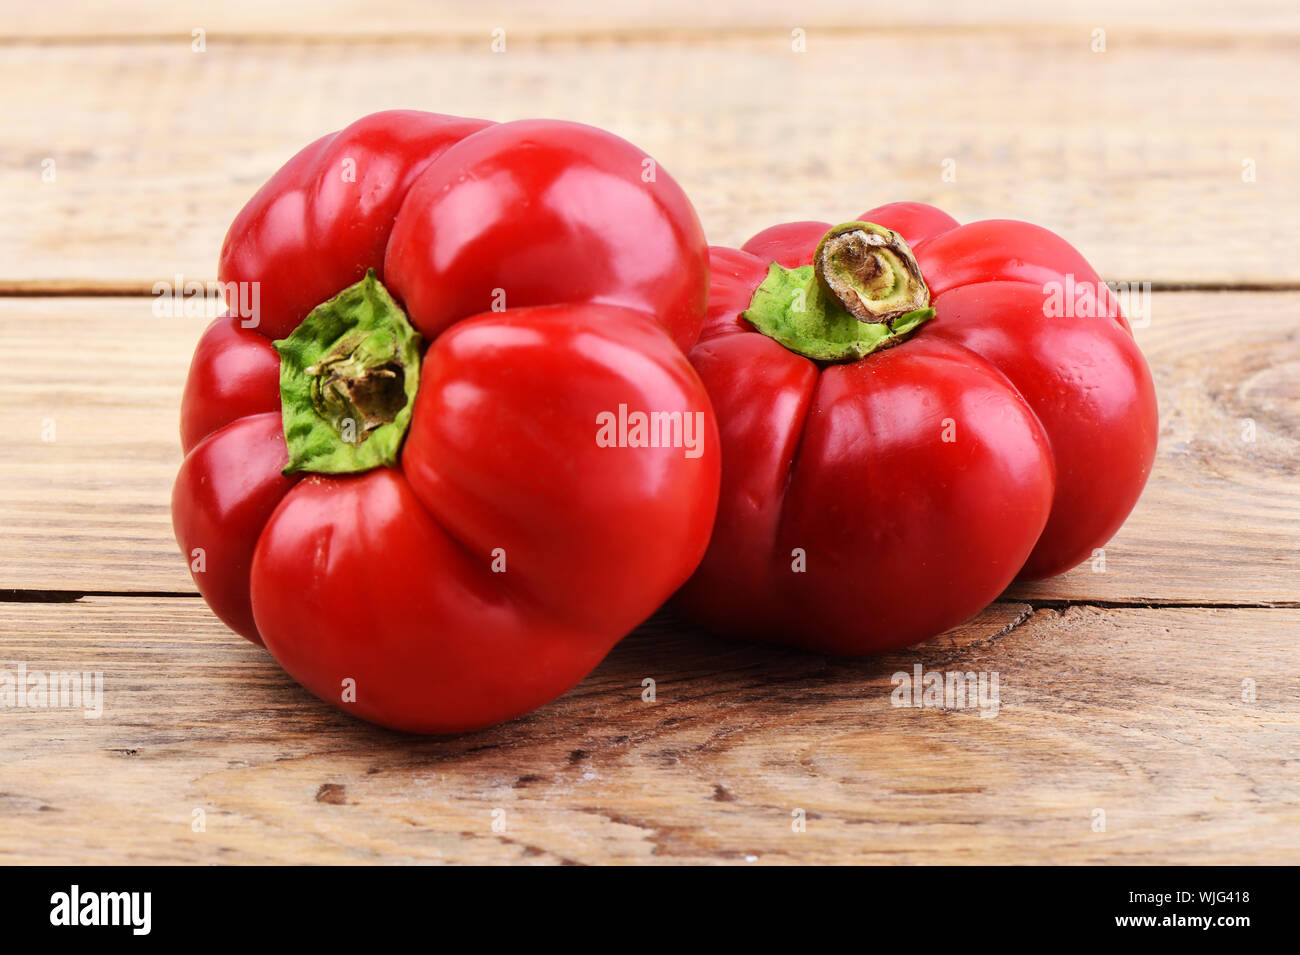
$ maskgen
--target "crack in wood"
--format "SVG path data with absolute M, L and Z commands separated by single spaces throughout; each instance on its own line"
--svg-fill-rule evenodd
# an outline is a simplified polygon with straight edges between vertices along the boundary
M 1079 607 L 1092 607 L 1103 609 L 1300 609 L 1300 601 L 1281 600 L 1275 601 L 1223 601 L 1219 600 L 1151 599 L 1145 600 L 1100 598 L 1042 598 L 1005 595 L 988 606 L 1019 604 L 1030 606 L 1031 610 L 1048 609 L 1058 610 Z M 35 603 L 75 603 L 86 597 L 133 598 L 178 598 L 194 600 L 202 599 L 197 592 L 165 591 L 68 590 L 0 588 L 0 602 Z M 1027 615 L 1009 625 L 1007 629 L 1013 629 L 1025 621 Z M 1000 632 L 985 639 L 991 639 L 1004 634 Z

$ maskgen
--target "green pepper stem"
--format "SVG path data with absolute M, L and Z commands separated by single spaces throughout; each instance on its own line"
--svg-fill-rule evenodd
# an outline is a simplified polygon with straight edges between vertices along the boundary
M 421 339 L 372 269 L 362 280 L 313 310 L 288 338 L 273 343 L 281 357 L 282 416 L 289 459 L 286 472 L 351 473 L 394 464 L 409 424 L 419 381 Z
M 304 369 L 304 373 L 311 378 L 311 401 L 318 414 L 341 432 L 348 421 L 355 429 L 355 443 L 362 443 L 377 428 L 394 420 L 406 403 L 404 388 L 405 371 L 400 358 L 398 342 L 392 334 L 382 331 L 368 333 L 353 330 L 337 341 L 318 362 Z
M 929 306 L 930 294 L 914 255 L 901 235 L 875 223 L 849 222 L 831 229 L 820 241 L 814 254 L 813 267 L 819 284 L 859 321 L 870 323 L 886 323 L 905 314 Z
M 874 223 L 852 222 L 836 226 L 823 237 L 814 254 L 813 264 L 792 269 L 771 262 L 768 276 L 756 290 L 743 318 L 761 332 L 794 352 L 822 362 L 853 362 L 872 352 L 897 345 L 934 315 L 929 291 L 914 255 L 900 235 Z

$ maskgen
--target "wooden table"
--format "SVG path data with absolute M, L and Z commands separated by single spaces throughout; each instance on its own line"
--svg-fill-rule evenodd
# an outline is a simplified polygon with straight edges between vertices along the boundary
M 1300 15 L 1285 1 L 1151 3 L 1103 0 L 1056 13 L 1005 0 L 976 11 L 934 0 L 906 4 L 743 2 L 736 13 L 679 0 L 639 13 L 570 0 L 525 15 L 488 2 L 466 11 L 365 0 L 145 4 L 6 5 L 0 63 L 4 213 L 0 228 L 0 670 L 102 671 L 105 709 L 98 720 L 69 709 L 0 709 L 0 862 L 1158 862 L 1293 862 L 1300 858 L 1300 140 Z M 509 725 L 449 740 L 405 737 L 352 721 L 301 691 L 266 654 L 228 632 L 197 597 L 169 530 L 168 491 L 178 463 L 177 398 L 202 319 L 153 316 L 154 282 L 212 278 L 223 231 L 251 192 L 302 144 L 367 112 L 395 105 L 503 119 L 555 115 L 609 127 L 654 154 L 694 197 L 712 241 L 730 245 L 783 218 L 841 219 L 895 197 L 935 202 L 962 218 L 1029 218 L 1067 236 L 1112 281 L 1152 283 L 1152 316 L 1136 334 L 1153 367 L 1161 404 L 1160 454 L 1144 499 L 1097 565 L 1011 592 L 971 622 L 915 649 L 861 662 L 719 641 L 664 614 L 627 639 L 592 676 L 563 698 Z M 924 668 L 1000 673 L 1001 712 L 891 707 L 892 673 Z M 655 702 L 642 701 L 643 678 L 658 681 Z M 492 53 L 493 29 L 504 28 L 505 52 Z

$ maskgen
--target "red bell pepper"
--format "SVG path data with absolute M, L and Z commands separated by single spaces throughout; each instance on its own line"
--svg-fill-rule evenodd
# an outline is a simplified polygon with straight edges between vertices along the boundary
M 185 458 L 173 492 L 174 529 L 200 591 L 221 620 L 270 651 L 291 675 L 319 697 L 370 721 L 413 732 L 450 732 L 482 727 L 523 713 L 566 691 L 687 578 L 704 552 L 716 505 L 720 460 L 708 397 L 682 351 L 698 336 L 707 296 L 707 247 L 695 212 L 678 186 L 632 145 L 603 131 L 562 121 L 491 123 L 407 111 L 371 115 L 303 149 L 266 184 L 237 217 L 222 248 L 219 278 L 224 283 L 257 283 L 257 315 L 227 314 L 213 323 L 198 345 L 184 394 L 181 427 Z
M 1158 423 L 1152 378 L 1114 296 L 1078 252 L 1053 233 L 1028 223 L 995 219 L 963 225 L 930 205 L 898 202 L 871 210 L 852 223 L 795 222 L 764 230 L 739 249 L 713 248 L 711 297 L 704 330 L 691 358 L 713 400 L 723 447 L 723 481 L 717 521 L 707 556 L 678 599 L 688 612 L 715 629 L 847 655 L 878 652 L 926 639 L 976 614 L 1014 580 L 1057 575 L 1087 558 L 1114 534 L 1135 504 L 1153 463 Z M 1062 288 L 1075 296 L 1060 309 Z

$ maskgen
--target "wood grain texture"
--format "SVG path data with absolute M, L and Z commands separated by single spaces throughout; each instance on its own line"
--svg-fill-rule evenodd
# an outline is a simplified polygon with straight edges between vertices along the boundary
M 0 709 L 0 862 L 537 862 L 910 863 L 1293 862 L 1300 857 L 1300 793 L 1295 786 L 1294 754 L 1300 745 L 1300 664 L 1293 651 L 1300 610 L 1037 610 L 1016 604 L 997 604 L 971 623 L 914 650 L 860 662 L 833 661 L 814 654 L 718 641 L 661 618 L 627 639 L 579 688 L 527 717 L 490 730 L 449 739 L 417 739 L 379 730 L 336 712 L 300 690 L 263 652 L 228 633 L 192 598 L 88 598 L 76 604 L 0 603 L 0 670 L 102 671 L 105 704 L 98 720 L 69 709 Z M 991 719 L 974 710 L 892 706 L 893 674 L 919 664 L 926 670 L 999 672 L 999 707 Z M 644 678 L 656 680 L 655 702 L 642 700 Z M 796 808 L 806 815 L 806 832 L 791 829 Z M 494 810 L 504 810 L 505 832 L 493 831 Z M 195 809 L 204 811 L 204 832 L 192 831 Z M 1243 680 L 1255 680 L 1254 700 L 1243 699 Z M 1105 831 L 1092 830 L 1097 809 L 1105 812 Z
M 177 408 L 190 354 L 206 318 L 154 318 L 150 299 L 130 298 L 0 299 L 0 406 L 18 410 L 1 454 L 5 476 L 0 485 L 0 589 L 193 593 L 193 584 L 172 541 L 168 492 L 180 461 Z M 1012 590 L 1018 599 L 1219 603 L 1291 603 L 1300 601 L 1300 477 L 1300 293 L 1157 293 L 1152 297 L 1150 326 L 1136 332 L 1156 376 L 1162 424 L 1156 469 L 1134 515 L 1106 549 L 1104 573 L 1086 565 L 1058 579 Z M 52 421 L 55 441 L 43 440 Z
M 170 488 L 180 462 L 179 405 L 190 356 L 207 318 L 155 318 L 152 299 L 122 299 L 41 298 L 0 300 L 0 401 L 12 401 L 19 410 L 13 429 L 14 438 L 0 452 L 0 588 L 194 592 L 171 533 Z
M 1091 0 L 1087 3 L 1045 4 L 1031 0 L 985 0 L 957 5 L 946 0 L 913 0 L 907 4 L 878 0 L 819 0 L 815 3 L 793 4 L 786 0 L 718 0 L 705 4 L 684 0 L 595 4 L 587 0 L 549 0 L 527 4 L 505 0 L 476 0 L 472 4 L 450 0 L 285 0 L 272 4 L 251 0 L 225 0 L 217 5 L 198 0 L 173 0 L 164 6 L 147 0 L 67 0 L 57 5 L 15 4 L 0 9 L 0 35 L 24 40 L 87 37 L 107 41 L 188 33 L 197 26 L 217 35 L 335 39 L 359 36 L 422 36 L 480 38 L 498 26 L 523 37 L 672 34 L 678 39 L 695 34 L 787 29 L 797 25 L 822 29 L 895 31 L 955 27 L 986 30 L 1006 30 L 1064 24 L 1140 27 L 1163 33 L 1197 31 L 1222 35 L 1225 25 L 1223 4 L 1210 0 Z M 1300 12 L 1284 0 L 1245 0 L 1233 4 L 1232 32 L 1236 35 L 1300 31 Z
M 212 278 L 225 228 L 256 188 L 303 145 L 374 110 L 401 106 L 504 120 L 543 115 L 597 124 L 630 139 L 670 171 L 693 197 L 712 242 L 735 245 L 769 224 L 792 219 L 844 220 L 882 202 L 906 197 L 942 205 L 962 220 L 1009 216 L 1034 221 L 1065 235 L 1109 280 L 1211 284 L 1300 282 L 1300 218 L 1279 212 L 1300 206 L 1300 37 L 1285 31 L 1233 38 L 1169 37 L 1115 25 L 1103 53 L 1091 52 L 1091 28 L 1076 24 L 973 33 L 957 29 L 920 30 L 908 35 L 809 28 L 806 53 L 793 52 L 788 29 L 688 37 L 520 40 L 496 55 L 486 45 L 430 38 L 357 41 L 335 47 L 301 41 L 267 42 L 211 37 L 204 53 L 192 53 L 189 34 L 137 43 L 0 44 L 1 121 L 0 184 L 12 211 L 0 228 L 0 289 L 32 289 L 32 282 L 78 282 L 82 288 L 148 290 L 157 280 Z M 873 76 L 898 77 L 885 95 L 855 95 L 867 62 Z M 41 96 L 19 94 L 41 76 Z M 1243 162 L 1253 163 L 1255 182 L 1243 182 Z M 55 180 L 42 181 L 49 160 Z

